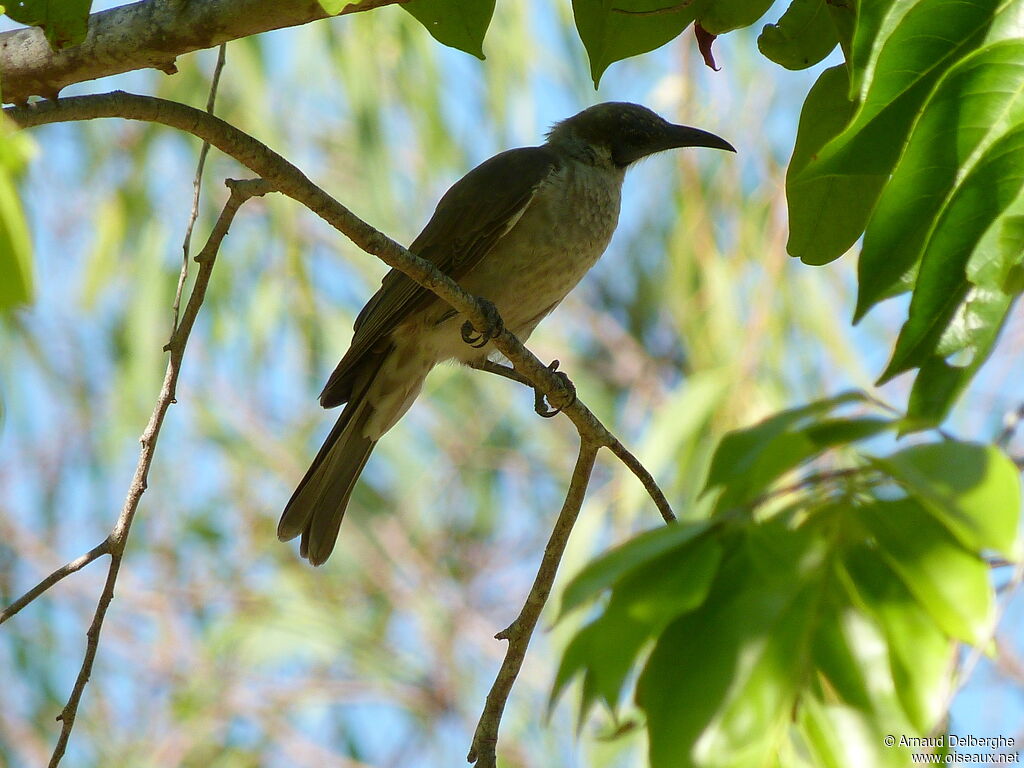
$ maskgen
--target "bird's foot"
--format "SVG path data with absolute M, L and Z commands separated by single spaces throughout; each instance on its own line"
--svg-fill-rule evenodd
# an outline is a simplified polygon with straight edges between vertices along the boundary
M 550 409 L 545 401 L 545 395 L 539 390 L 535 388 L 535 412 L 539 415 L 545 418 L 551 418 L 559 414 L 563 409 L 572 405 L 577 399 L 576 387 L 565 372 L 558 371 L 559 362 L 556 358 L 547 368 L 561 379 L 562 386 L 568 394 L 568 401 L 562 406 L 555 409 Z
M 466 321 L 461 328 L 461 337 L 464 342 L 475 348 L 482 348 L 492 339 L 501 334 L 504 329 L 504 323 L 495 305 L 487 299 L 479 298 L 478 300 L 485 316 L 485 327 L 479 332 L 470 321 Z

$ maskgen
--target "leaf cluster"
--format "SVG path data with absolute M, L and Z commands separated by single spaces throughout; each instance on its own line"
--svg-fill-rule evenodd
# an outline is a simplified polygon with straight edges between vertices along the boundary
M 780 413 L 762 423 L 726 435 L 715 454 L 704 492 L 716 495 L 712 516 L 644 533 L 587 565 L 566 587 L 561 606 L 562 617 L 608 594 L 593 619 L 577 632 L 566 648 L 554 687 L 554 699 L 574 677 L 583 677 L 580 720 L 597 701 L 616 710 L 632 669 L 637 666 L 635 701 L 646 717 L 652 767 L 684 767 L 847 765 L 906 765 L 905 749 L 884 745 L 888 733 L 927 735 L 940 725 L 955 681 L 951 659 L 957 641 L 984 645 L 990 637 L 994 606 L 987 555 L 1018 557 L 1019 483 L 1015 466 L 997 448 L 951 440 L 923 443 L 882 456 L 848 448 L 881 431 L 899 429 L 898 419 L 832 415 L 837 408 L 867 399 L 854 392 Z M 786 473 L 839 445 L 850 450 L 847 469 L 805 476 L 795 486 L 777 486 Z

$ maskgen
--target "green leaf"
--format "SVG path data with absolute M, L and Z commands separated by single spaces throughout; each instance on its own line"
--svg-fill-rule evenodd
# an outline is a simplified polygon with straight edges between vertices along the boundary
M 772 5 L 773 0 L 717 0 L 706 4 L 698 16 L 701 26 L 710 33 L 716 35 L 723 34 L 733 30 L 750 26 L 764 15 Z
M 31 301 L 33 293 L 33 272 L 31 238 L 13 176 L 21 170 L 32 146 L 20 136 L 13 135 L 5 125 L 0 122 L 0 314 Z
M 987 48 L 966 60 L 949 72 L 929 99 L 900 160 L 869 221 L 859 264 L 859 289 L 855 321 L 889 292 L 894 284 L 920 260 L 927 247 L 942 247 L 936 240 L 941 234 L 940 220 L 956 203 L 969 185 L 990 185 L 993 181 L 970 173 L 984 158 L 984 151 L 1024 119 L 1024 41 L 1010 41 Z M 976 222 L 972 232 L 979 233 L 993 220 L 991 215 Z M 975 202 L 991 204 L 986 198 L 975 197 Z M 986 210 L 975 210 L 975 215 L 986 216 Z M 938 258 L 948 260 L 951 254 L 944 252 Z
M 814 768 L 848 768 L 852 766 L 871 766 L 875 768 L 906 768 L 910 763 L 910 750 L 902 746 L 885 747 L 884 737 L 891 731 L 903 732 L 890 721 L 882 726 L 862 710 L 836 703 L 826 703 L 813 696 L 804 696 L 799 711 L 798 727 L 810 754 Z
M 788 253 L 808 264 L 818 265 L 828 263 L 846 252 L 861 234 L 870 205 L 885 180 L 876 174 L 852 175 L 804 174 L 807 168 L 814 165 L 823 147 L 843 130 L 855 112 L 856 104 L 848 99 L 849 82 L 846 67 L 840 64 L 824 71 L 809 92 L 801 113 L 796 142 L 786 178 L 786 187 L 790 232 L 787 248 Z
M 975 644 L 981 642 L 987 634 L 993 615 L 993 605 L 987 565 L 978 555 L 964 549 L 948 530 L 915 499 L 880 501 L 860 508 L 861 519 L 878 544 L 882 558 L 903 582 L 907 589 L 947 635 Z
M 13 20 L 22 24 L 41 27 L 51 47 L 56 50 L 82 42 L 86 37 L 89 13 L 92 0 L 61 0 L 57 2 L 50 0 L 10 0 L 3 4 L 3 12 Z
M 611 599 L 600 616 L 581 630 L 572 640 L 563 655 L 551 696 L 553 703 L 571 677 L 585 669 L 584 688 L 580 714 L 581 723 L 595 699 L 600 696 L 612 709 L 616 707 L 625 678 L 646 641 L 678 616 L 699 606 L 704 600 L 717 569 L 721 551 L 717 541 L 705 537 L 650 560 L 632 571 L 614 586 Z
M 973 552 L 992 550 L 1012 559 L 1020 557 L 1020 543 L 1017 537 L 1021 501 L 1020 482 L 1015 465 L 996 447 L 972 443 L 946 441 L 939 443 L 917 445 L 887 457 L 872 459 L 872 463 L 895 479 L 937 517 L 966 548 Z
M 951 365 L 943 358 L 933 355 L 926 359 L 921 365 L 914 382 L 909 398 L 907 412 L 908 421 L 913 424 L 919 424 L 926 427 L 936 425 L 943 421 L 955 401 L 964 390 L 983 359 L 976 358 L 977 365 L 973 364 L 963 367 Z M 985 358 L 991 350 L 990 345 L 984 351 Z M 991 339 L 994 345 L 995 334 Z
M 908 759 L 905 750 L 885 746 L 884 735 L 891 733 L 913 733 L 912 725 L 904 714 L 890 667 L 887 640 L 877 623 L 862 607 L 849 604 L 850 591 L 841 587 L 850 579 L 841 568 L 836 568 L 834 581 L 829 583 L 829 600 L 835 603 L 834 612 L 827 612 L 820 619 L 814 639 L 814 655 L 819 677 L 806 686 L 800 698 L 796 718 L 803 745 L 813 757 L 812 768 L 844 768 L 862 765 L 906 768 Z M 838 566 L 841 562 L 834 557 L 831 562 Z
M 907 321 L 902 328 L 890 361 L 880 380 L 884 382 L 904 371 L 920 365 L 934 352 L 970 288 L 966 273 L 966 266 L 974 247 L 985 231 L 1013 202 L 1024 187 L 1024 123 L 990 146 L 956 191 L 942 213 L 923 255 Z
M 484 60 L 482 45 L 492 17 L 496 0 L 411 0 L 400 6 L 420 22 L 437 41 L 447 46 L 461 50 Z
M 958 309 L 937 345 L 936 352 L 924 360 L 915 379 L 908 407 L 908 419 L 926 425 L 933 425 L 941 422 L 977 371 L 990 355 L 1021 290 L 1014 283 L 1015 270 L 1019 270 L 1024 247 L 1024 193 L 989 227 L 976 246 L 966 266 L 966 278 L 975 287 Z M 956 354 L 955 365 L 943 358 Z
M 892 0 L 859 0 L 850 56 L 846 57 L 851 74 L 851 98 L 859 99 L 866 95 L 865 82 L 870 82 L 881 46 L 876 44 L 880 41 L 884 41 L 906 13 L 913 8 L 913 2 L 896 2 Z
M 662 555 L 685 546 L 711 528 L 715 522 L 706 520 L 695 522 L 680 522 L 648 531 L 611 550 L 588 564 L 569 583 L 565 589 L 558 614 L 560 618 L 584 603 L 594 598 L 635 569 Z
M 805 531 L 793 531 L 775 524 L 756 526 L 747 536 L 733 538 L 742 544 L 730 546 L 707 600 L 700 608 L 677 619 L 661 635 L 641 675 L 635 700 L 647 715 L 651 768 L 686 768 L 690 766 L 743 767 L 760 764 L 765 755 L 772 754 L 784 734 L 798 687 L 806 676 L 810 659 L 808 644 L 822 592 L 822 552 L 819 541 Z M 758 552 L 786 553 L 786 560 L 773 559 L 766 570 Z
M 951 688 L 951 659 L 956 647 L 924 609 L 879 552 L 863 545 L 849 550 L 843 561 L 847 584 L 856 605 L 875 620 L 883 632 L 887 646 L 892 679 L 900 702 L 912 725 L 923 733 L 930 732 L 945 713 L 944 705 Z
M 930 426 L 938 424 L 945 418 L 953 404 L 973 378 L 977 371 L 990 355 L 1014 304 L 1016 299 L 999 291 L 981 290 L 974 294 L 965 304 L 959 318 L 947 331 L 963 328 L 964 342 L 961 349 L 970 351 L 971 359 L 966 365 L 953 365 L 937 355 L 928 356 L 921 365 L 912 388 L 907 411 L 908 420 Z
M 686 2 L 676 3 L 672 0 L 573 0 L 572 4 L 577 30 L 586 48 L 590 62 L 591 74 L 596 88 L 605 70 L 614 62 L 654 50 L 675 38 L 696 19 L 702 8 L 702 2 Z
M 712 458 L 704 491 L 722 485 L 747 473 L 757 460 L 767 444 L 776 437 L 812 419 L 830 412 L 843 405 L 867 402 L 867 395 L 858 391 L 848 391 L 831 398 L 818 401 L 778 413 L 752 426 L 728 432 L 721 440 Z
M 897 427 L 897 421 L 875 417 L 815 419 L 840 405 L 865 400 L 863 393 L 852 392 L 780 413 L 755 426 L 730 432 L 722 439 L 713 456 L 704 492 L 721 486 L 725 489 L 715 504 L 720 511 L 746 503 L 767 489 L 779 476 L 832 447 L 866 439 Z
M 757 40 L 758 48 L 764 56 L 790 70 L 800 70 L 814 65 L 826 57 L 835 47 L 838 42 L 835 27 L 830 17 L 826 0 L 793 0 L 788 8 L 776 24 L 765 25 Z
M 984 43 L 1017 36 L 1011 20 L 1021 0 L 979 0 L 967 4 L 957 0 L 910 0 L 895 7 L 883 18 L 870 45 L 871 53 L 862 67 L 861 102 L 854 117 L 841 133 L 823 146 L 815 159 L 793 177 L 789 187 L 803 185 L 809 188 L 803 206 L 822 212 L 842 211 L 842 221 L 831 227 L 844 236 L 832 235 L 818 245 L 813 239 L 801 240 L 793 253 L 809 263 L 824 263 L 840 256 L 859 236 L 883 186 L 902 151 L 910 128 L 936 82 L 948 69 Z M 859 28 L 853 33 L 856 56 L 863 56 L 865 31 Z M 869 13 L 864 23 L 876 24 L 878 20 Z

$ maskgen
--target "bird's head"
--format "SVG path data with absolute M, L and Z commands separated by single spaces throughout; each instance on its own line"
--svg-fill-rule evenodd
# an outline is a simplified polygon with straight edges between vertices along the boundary
M 571 117 L 556 123 L 548 134 L 548 145 L 589 148 L 600 156 L 608 157 L 615 166 L 623 169 L 642 158 L 667 149 L 693 146 L 713 148 L 736 152 L 730 143 L 711 133 L 695 128 L 670 123 L 645 106 L 625 102 L 607 102 L 590 107 Z

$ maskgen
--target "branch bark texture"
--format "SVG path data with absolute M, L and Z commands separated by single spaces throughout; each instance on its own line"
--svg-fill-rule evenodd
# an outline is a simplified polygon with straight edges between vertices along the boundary
M 57 51 L 51 49 L 41 29 L 33 27 L 0 34 L 0 89 L 4 103 L 24 104 L 33 95 L 55 100 L 61 90 L 71 84 L 140 69 L 155 68 L 170 74 L 176 71 L 175 61 L 178 56 L 263 32 L 305 24 L 328 16 L 317 0 L 143 0 L 90 15 L 87 38 L 80 44 Z M 348 4 L 339 15 L 367 10 L 407 0 L 363 0 Z

